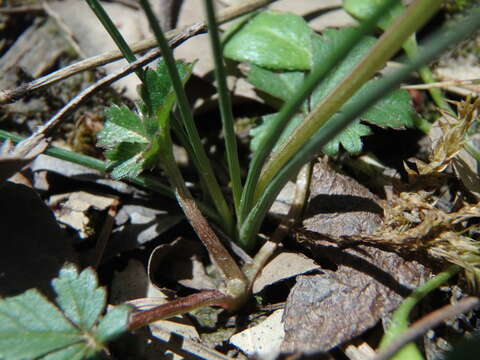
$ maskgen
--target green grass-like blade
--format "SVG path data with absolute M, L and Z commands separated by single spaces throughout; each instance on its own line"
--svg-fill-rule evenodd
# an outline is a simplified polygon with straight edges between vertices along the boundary
M 402 303 L 393 314 L 390 324 L 381 341 L 379 349 L 383 349 L 388 346 L 391 342 L 408 329 L 409 321 L 409 316 L 414 307 L 428 294 L 443 284 L 449 279 L 460 271 L 462 268 L 456 265 L 451 265 L 448 269 L 432 278 L 412 292 Z M 390 360 L 422 360 L 423 358 L 417 347 L 412 343 L 401 348 Z
M 209 32 L 209 36 L 211 43 L 215 67 L 214 70 L 219 97 L 219 104 L 225 141 L 226 154 L 232 190 L 235 209 L 238 217 L 242 190 L 242 186 L 240 174 L 240 169 L 237 143 L 234 128 L 234 122 L 231 101 L 227 84 L 225 71 L 222 54 L 222 49 L 220 41 L 218 28 L 216 20 L 214 8 L 212 0 L 205 0 L 206 9 Z

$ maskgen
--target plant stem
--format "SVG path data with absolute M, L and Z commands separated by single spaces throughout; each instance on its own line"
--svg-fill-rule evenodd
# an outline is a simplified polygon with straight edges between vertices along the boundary
M 301 167 L 305 163 L 314 158 L 317 152 L 364 112 L 376 102 L 395 88 L 414 71 L 431 61 L 443 52 L 452 44 L 457 42 L 475 30 L 480 26 L 480 6 L 470 10 L 469 15 L 456 22 L 453 26 L 445 27 L 431 36 L 427 44 L 421 48 L 420 55 L 390 75 L 378 80 L 377 87 L 368 89 L 359 95 L 359 99 L 353 104 L 348 104 L 343 107 L 335 123 L 327 122 L 321 131 L 315 133 L 312 137 L 278 172 L 268 185 L 242 225 L 240 232 L 240 241 L 248 246 L 252 244 L 254 238 L 267 211 L 284 185 Z
M 231 297 L 217 290 L 206 290 L 185 297 L 179 298 L 164 304 L 160 305 L 148 310 L 138 311 L 132 314 L 128 324 L 129 331 L 131 331 L 159 320 L 165 319 L 191 311 L 200 307 L 217 305 L 218 306 L 227 307 Z
M 111 37 L 127 61 L 130 63 L 134 62 L 136 58 L 133 52 L 108 15 L 98 0 L 85 0 L 100 21 Z M 142 69 L 136 69 L 135 72 L 139 79 L 143 82 L 144 80 L 144 74 Z
M 440 7 L 442 1 L 420 0 L 415 0 L 396 22 L 388 29 L 359 63 L 315 108 L 280 147 L 269 159 L 264 167 L 255 190 L 254 201 L 258 199 L 272 179 L 291 157 L 320 129 L 361 86 L 371 78 L 402 45 L 408 37 L 423 25 Z
M 239 216 L 239 209 L 242 191 L 242 186 L 240 174 L 240 168 L 238 156 L 238 150 L 235 131 L 234 130 L 234 124 L 231 101 L 227 85 L 222 53 L 222 47 L 220 42 L 218 26 L 216 20 L 214 8 L 212 0 L 205 0 L 205 4 L 209 31 L 209 36 L 212 48 L 214 63 L 214 70 L 219 97 L 219 104 L 222 122 L 222 127 L 225 139 L 225 147 L 230 179 L 232 186 L 233 199 L 237 217 Z
M 357 31 L 353 34 L 340 45 L 336 52 L 323 59 L 322 63 L 316 66 L 307 78 L 298 93 L 289 101 L 283 105 L 273 125 L 265 135 L 253 157 L 246 180 L 240 207 L 240 224 L 242 224 L 251 209 L 253 205 L 255 190 L 257 186 L 258 180 L 261 176 L 263 166 L 266 159 L 271 153 L 273 148 L 289 121 L 298 110 L 303 102 L 307 99 L 323 77 L 341 61 L 348 53 L 353 46 L 366 34 L 372 31 L 375 27 L 378 20 L 388 8 L 394 4 L 396 0 L 388 0 L 377 10 L 371 18 L 361 23 Z
M 159 123 L 158 144 L 161 155 L 160 159 L 160 163 L 174 189 L 176 198 L 178 202 L 196 233 L 206 248 L 213 262 L 222 274 L 226 285 L 225 293 L 231 296 L 240 305 L 246 296 L 247 286 L 247 280 L 243 272 L 221 242 L 204 217 L 198 208 L 190 192 L 186 186 L 173 154 L 169 122 L 169 113 L 174 100 L 172 96 L 170 100 L 170 105 L 166 104 L 164 109 L 157 112 L 157 116 Z
M 184 88 L 177 70 L 175 64 L 172 52 L 164 35 L 158 24 L 149 4 L 148 0 L 139 0 L 145 11 L 164 58 L 168 73 L 177 97 L 177 101 L 183 124 L 193 148 L 196 159 L 194 163 L 199 166 L 198 171 L 208 185 L 209 193 L 219 214 L 222 219 L 225 229 L 231 237 L 234 233 L 234 228 L 233 217 L 224 197 L 202 144 L 197 130 Z
M 461 266 L 453 265 L 446 270 L 428 281 L 413 291 L 402 303 L 393 314 L 390 324 L 381 341 L 378 349 L 382 349 L 387 346 L 402 333 L 408 329 L 409 321 L 409 316 L 413 308 L 427 295 L 431 292 L 436 289 L 461 270 Z M 410 359 L 414 360 L 419 359 L 423 359 L 417 347 L 413 344 L 409 344 L 399 350 L 399 351 L 392 359 L 400 360 L 401 359 Z

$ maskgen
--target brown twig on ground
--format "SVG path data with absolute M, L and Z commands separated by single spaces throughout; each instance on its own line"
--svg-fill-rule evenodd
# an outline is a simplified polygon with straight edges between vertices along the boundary
M 113 50 L 75 63 L 39 78 L 28 83 L 23 84 L 16 88 L 4 90 L 0 90 L 0 104 L 4 104 L 14 102 L 35 90 L 62 80 L 76 74 L 114 61 L 124 57 L 119 50 Z M 242 2 L 241 5 L 229 7 L 218 14 L 218 20 L 220 24 L 231 20 L 241 15 L 271 3 L 276 0 L 250 0 Z M 183 37 L 182 42 L 193 36 L 208 30 L 204 21 L 186 27 L 180 30 L 175 29 L 166 33 L 166 38 L 172 41 L 179 36 Z M 148 50 L 157 46 L 156 38 L 151 38 L 130 44 L 132 51 L 136 53 Z M 193 33 L 191 27 L 197 28 L 197 32 Z
M 402 334 L 388 346 L 382 350 L 373 358 L 370 360 L 387 360 L 405 345 L 411 342 L 417 338 L 423 335 L 426 331 L 439 325 L 443 322 L 449 319 L 457 316 L 461 314 L 472 310 L 480 306 L 480 298 L 476 297 L 467 297 L 454 304 L 447 305 L 427 315 L 411 325 L 409 329 Z

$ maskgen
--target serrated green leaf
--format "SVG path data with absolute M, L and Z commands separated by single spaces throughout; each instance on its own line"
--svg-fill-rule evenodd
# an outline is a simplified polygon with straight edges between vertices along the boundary
M 81 335 L 75 328 L 63 315 L 58 309 L 36 290 L 29 290 L 20 295 L 0 300 L 0 358 L 7 360 L 37 358 L 50 352 L 73 344 L 82 340 Z
M 148 143 L 149 141 L 148 134 L 144 124 L 140 118 L 125 106 L 120 106 L 114 105 L 106 110 L 106 118 L 107 120 L 103 129 L 97 135 L 97 145 L 106 148 L 112 148 L 121 142 L 138 143 Z
M 410 105 L 410 98 L 407 92 L 403 90 L 396 90 L 378 102 L 333 140 L 321 150 L 328 155 L 334 155 L 339 151 L 340 145 L 350 153 L 354 154 L 360 152 L 362 148 L 361 136 L 369 135 L 372 131 L 365 125 L 360 123 L 360 120 L 383 127 L 401 128 L 413 125 L 413 110 Z M 331 71 L 313 93 L 310 99 L 311 107 L 319 102 L 332 90 L 336 87 L 346 74 L 350 72 L 369 50 L 376 40 L 370 37 L 363 37 L 349 53 L 347 57 Z M 288 84 L 290 73 L 279 73 L 253 66 L 248 76 L 249 81 L 262 90 L 285 101 L 291 97 L 292 92 L 297 90 L 299 85 L 295 74 Z M 313 60 L 315 64 L 321 63 L 324 57 L 331 53 L 336 51 L 338 47 L 354 31 L 358 31 L 354 28 L 346 28 L 340 30 L 328 29 L 323 32 L 322 36 L 312 35 L 313 52 L 314 56 Z M 252 138 L 251 143 L 252 152 L 256 150 L 265 133 L 269 131 L 269 125 L 274 119 L 276 114 L 263 117 L 263 123 L 251 131 Z M 277 145 L 284 141 L 303 118 L 299 115 L 291 120 L 278 141 Z M 376 80 L 371 80 L 360 89 L 348 102 L 354 102 L 362 91 L 366 91 L 371 86 L 376 86 Z M 334 115 L 330 121 L 335 121 Z
M 375 12 L 386 0 L 343 0 L 343 8 L 351 15 L 360 20 L 365 20 L 372 17 Z M 405 9 L 401 1 L 397 1 L 389 10 L 387 13 L 382 16 L 377 25 L 382 29 L 386 29 L 393 21 L 397 17 L 402 13 Z
M 142 107 L 142 112 L 146 115 L 153 115 L 163 106 L 168 95 L 173 92 L 173 90 L 164 59 L 162 58 L 158 62 L 156 71 L 149 69 L 145 72 L 145 83 L 140 88 L 140 94 L 145 103 Z M 192 69 L 192 65 L 177 60 L 176 66 L 183 84 L 187 81 L 191 74 Z M 153 136 L 158 127 L 155 122 L 155 128 L 152 134 Z
M 298 92 L 305 78 L 305 73 L 300 71 L 295 71 L 283 72 L 273 71 L 251 64 L 247 76 L 248 81 L 258 89 L 275 97 L 284 101 L 287 101 Z
M 265 11 L 254 17 L 237 32 L 229 38 L 224 47 L 224 55 L 236 61 L 249 62 L 267 69 L 296 71 L 301 70 L 310 70 L 312 65 L 312 57 L 311 36 L 313 32 L 303 18 L 297 15 L 285 13 L 280 13 L 272 11 Z
M 394 90 L 390 94 L 379 101 L 361 116 L 361 120 L 362 120 L 380 127 L 401 128 L 414 126 L 414 111 L 411 105 L 411 98 L 407 91 L 403 90 Z M 370 81 L 360 90 L 364 90 L 371 86 L 375 86 L 377 81 Z
M 122 162 L 117 163 L 113 169 L 110 174 L 113 179 L 134 178 L 142 172 L 144 168 L 145 160 L 143 156 L 143 152 L 137 154 L 130 158 Z
M 98 287 L 96 276 L 91 269 L 87 269 L 80 273 L 71 265 L 67 265 L 62 269 L 58 278 L 52 281 L 60 308 L 51 303 L 35 289 L 28 290 L 22 294 L 0 300 L 0 359 L 5 360 L 36 359 L 59 360 L 72 360 L 86 358 L 103 349 L 103 342 L 111 339 L 126 329 L 129 317 L 124 313 L 125 309 L 119 310 L 114 309 L 112 313 L 108 312 L 105 318 L 110 327 L 107 333 L 103 327 L 101 333 L 97 336 L 95 327 L 101 319 L 101 314 L 105 307 L 105 291 Z M 98 338 L 102 339 L 100 343 Z
M 141 105 L 142 117 L 137 115 L 124 106 L 113 106 L 106 111 L 107 121 L 102 131 L 97 135 L 98 145 L 107 149 L 105 156 L 110 161 L 109 168 L 114 179 L 133 178 L 137 176 L 145 169 L 151 167 L 157 163 L 160 147 L 157 140 L 161 118 L 168 118 L 173 107 L 175 99 L 175 95 L 168 74 L 163 58 L 159 63 L 156 71 L 146 70 L 145 83 L 139 90 L 146 103 Z M 192 65 L 178 61 L 176 65 L 183 83 L 187 81 L 191 74 Z
M 56 300 L 68 318 L 83 330 L 90 330 L 93 326 L 103 310 L 105 306 L 106 298 L 105 289 L 97 287 L 97 281 L 96 276 L 92 269 L 86 269 L 78 275 L 77 269 L 72 265 L 62 267 L 58 278 L 53 280 L 52 284 L 57 294 Z
M 340 143 L 343 147 L 343 148 L 351 154 L 356 154 L 361 152 L 363 145 L 361 137 L 371 134 L 371 131 L 369 127 L 360 123 L 357 119 L 336 137 L 326 145 L 323 147 L 322 152 L 326 154 L 331 156 L 336 155 L 339 151 Z M 334 117 L 328 121 L 335 121 L 335 117 Z

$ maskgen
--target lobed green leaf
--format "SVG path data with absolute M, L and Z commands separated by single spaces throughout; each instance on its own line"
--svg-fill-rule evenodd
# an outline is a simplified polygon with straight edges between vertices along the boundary
M 30 359 L 67 360 L 88 358 L 105 348 L 104 342 L 112 339 L 127 330 L 129 308 L 123 306 L 114 308 L 102 320 L 101 315 L 105 308 L 106 298 L 104 289 L 98 287 L 96 275 L 90 268 L 79 273 L 73 265 L 66 265 L 60 272 L 59 277 L 53 280 L 52 284 L 57 295 L 56 299 L 59 307 L 53 304 L 35 289 L 28 290 L 22 294 L 0 300 L 0 358 L 4 360 Z M 108 330 L 104 329 L 107 324 Z

